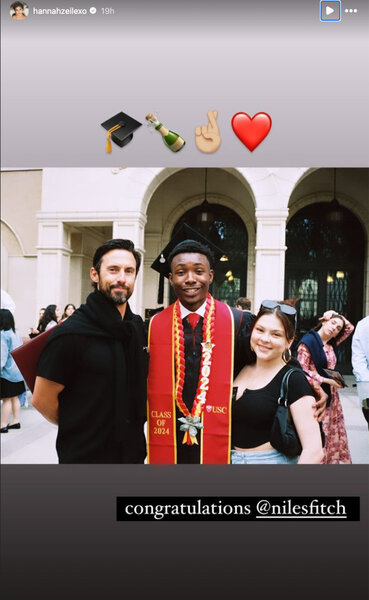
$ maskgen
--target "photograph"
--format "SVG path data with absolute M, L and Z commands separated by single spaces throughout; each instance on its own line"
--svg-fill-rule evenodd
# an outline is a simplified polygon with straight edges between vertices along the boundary
M 364 285 L 368 273 L 368 169 L 333 168 L 289 169 L 205 168 L 47 169 L 2 171 L 2 306 L 4 358 L 1 433 L 3 464 L 103 463 L 120 464 L 369 464 L 367 413 L 358 395 L 362 357 L 356 355 L 354 329 L 365 326 L 369 303 L 368 290 Z M 278 409 L 292 416 L 294 443 L 291 448 L 274 434 L 282 380 L 288 407 Z M 118 333 L 121 322 L 128 325 Z M 23 344 L 13 356 L 10 352 Z

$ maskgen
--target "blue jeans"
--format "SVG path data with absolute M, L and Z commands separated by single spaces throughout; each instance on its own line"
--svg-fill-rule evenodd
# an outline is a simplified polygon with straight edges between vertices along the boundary
M 289 458 L 276 450 L 272 449 L 273 450 L 257 451 L 249 451 L 243 452 L 235 450 L 231 450 L 231 464 L 296 464 L 298 460 L 298 457 L 293 458 Z

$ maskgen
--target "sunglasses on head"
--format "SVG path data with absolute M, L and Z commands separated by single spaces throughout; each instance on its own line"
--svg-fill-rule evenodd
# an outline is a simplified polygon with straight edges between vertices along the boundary
M 296 317 L 297 312 L 295 308 L 289 305 L 270 300 L 262 300 L 260 309 L 261 308 L 271 309 L 272 310 L 276 308 L 279 308 L 281 312 L 291 317 Z

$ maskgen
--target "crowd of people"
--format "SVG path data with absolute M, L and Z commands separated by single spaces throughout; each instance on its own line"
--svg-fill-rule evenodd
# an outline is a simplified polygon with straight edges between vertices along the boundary
M 1 433 L 8 433 L 9 430 L 21 428 L 20 418 L 21 406 L 26 404 L 22 401 L 26 392 L 26 386 L 21 373 L 12 356 L 11 352 L 22 345 L 23 341 L 16 331 L 13 313 L 15 309 L 15 305 L 7 294 L 2 289 L 2 298 L 7 296 L 7 300 L 1 304 L 9 308 L 1 308 L 0 313 L 1 347 L 1 399 L 2 403 L 1 418 Z M 39 310 L 39 320 L 36 328 L 30 328 L 29 338 L 33 339 L 47 330 L 63 322 L 74 312 L 75 308 L 74 304 L 67 304 L 62 314 L 57 306 L 53 304 Z
M 346 317 L 330 308 L 317 321 L 317 326 L 296 341 L 297 310 L 289 301 L 264 300 L 255 316 L 248 298 L 238 298 L 236 309 L 214 299 L 209 292 L 214 275 L 212 249 L 196 240 L 181 240 L 161 253 L 161 273 L 168 278 L 177 299 L 173 304 L 153 316 L 146 331 L 142 318 L 132 313 L 128 301 L 133 292 L 141 261 L 140 255 L 130 240 L 114 239 L 96 249 L 90 274 L 94 289 L 80 309 L 69 303 L 62 313 L 54 303 L 40 310 L 38 326 L 29 333 L 32 339 L 52 328 L 39 359 L 32 404 L 49 421 L 58 425 L 57 450 L 60 463 L 143 463 L 146 459 L 149 464 L 331 464 L 352 463 L 339 392 L 345 382 L 336 369 L 337 347 L 348 339 L 355 329 Z M 2 408 L 1 433 L 20 427 L 18 395 L 24 391 L 24 382 L 10 352 L 20 344 L 10 310 L 1 309 L 1 388 Z M 362 387 L 363 413 L 368 421 L 368 389 L 369 383 L 368 320 L 367 316 L 357 325 L 353 345 L 353 373 Z M 286 401 L 300 449 L 292 454 L 274 442 L 275 422 L 282 396 Z
M 41 308 L 39 312 L 39 319 L 38 324 L 36 328 L 31 328 L 31 332 L 29 335 L 30 338 L 34 338 L 41 333 L 48 330 L 56 325 L 65 321 L 68 317 L 72 315 L 76 308 L 71 302 L 65 306 L 63 314 L 57 305 L 53 304 L 48 305 L 46 308 Z

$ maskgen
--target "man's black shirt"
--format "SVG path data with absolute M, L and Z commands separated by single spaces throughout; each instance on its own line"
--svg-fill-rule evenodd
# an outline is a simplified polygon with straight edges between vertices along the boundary
M 147 371 L 143 362 L 134 370 L 129 362 L 131 359 L 127 350 L 127 343 L 120 339 L 112 339 L 99 324 L 88 319 L 82 314 L 83 320 L 73 319 L 73 315 L 63 324 L 55 328 L 39 360 L 37 375 L 64 385 L 65 389 L 59 395 L 59 428 L 56 445 L 60 463 L 143 463 L 146 453 L 146 448 L 143 427 L 145 416 L 141 407 L 130 408 L 128 402 L 129 386 L 135 385 L 135 381 L 131 382 L 130 377 L 140 378 L 145 382 Z M 90 295 L 94 300 L 98 299 L 97 313 L 102 312 L 102 318 L 116 322 L 117 331 L 122 321 L 116 308 L 100 294 L 96 298 L 95 293 Z M 134 321 L 136 335 L 142 330 L 142 337 L 137 343 L 143 354 L 145 342 L 142 320 L 130 312 L 128 305 L 124 321 Z M 133 402 L 139 401 L 139 394 L 132 390 Z M 118 366 L 116 347 L 121 349 Z M 123 383 L 119 378 L 120 373 L 126 373 Z M 138 391 L 140 383 L 136 380 Z

